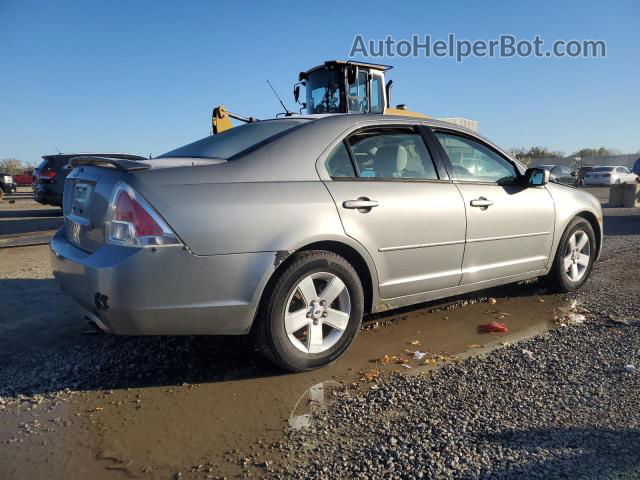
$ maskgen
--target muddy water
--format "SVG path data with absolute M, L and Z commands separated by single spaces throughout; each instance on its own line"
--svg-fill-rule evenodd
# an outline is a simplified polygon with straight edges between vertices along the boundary
M 285 427 L 304 428 L 310 410 L 331 399 L 331 389 L 351 387 L 362 382 L 363 373 L 399 371 L 409 374 L 431 368 L 423 362 L 437 353 L 445 356 L 477 354 L 509 341 L 524 337 L 549 327 L 560 299 L 549 296 L 541 297 L 530 292 L 527 296 L 497 299 L 497 303 L 480 302 L 449 308 L 445 305 L 402 312 L 370 320 L 346 355 L 330 367 L 300 374 L 285 374 L 265 366 L 248 375 L 234 376 L 206 383 L 84 392 L 54 406 L 41 406 L 3 414 L 3 424 L 0 430 L 0 470 L 6 478 L 170 478 L 179 471 L 186 477 L 206 478 L 206 474 L 232 476 L 245 472 L 238 460 L 243 457 L 267 459 L 268 450 L 261 447 L 283 438 Z M 494 320 L 505 323 L 511 331 L 506 334 L 487 334 L 478 332 L 478 325 Z M 422 360 L 414 360 L 412 351 L 429 352 Z M 195 473 L 190 470 L 191 465 L 204 465 Z

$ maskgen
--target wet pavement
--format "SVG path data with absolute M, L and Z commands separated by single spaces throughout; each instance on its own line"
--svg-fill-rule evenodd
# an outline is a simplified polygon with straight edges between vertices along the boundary
M 258 459 L 270 456 L 268 446 L 282 439 L 286 428 L 304 428 L 310 411 L 331 400 L 333 389 L 367 388 L 367 380 L 388 372 L 420 373 L 443 361 L 454 361 L 457 356 L 481 354 L 500 344 L 534 334 L 551 326 L 560 298 L 539 294 L 535 284 L 512 289 L 513 297 L 497 299 L 495 304 L 469 297 L 453 303 L 443 303 L 369 319 L 351 349 L 337 363 L 324 369 L 298 374 L 285 374 L 259 358 L 246 342 L 239 340 L 236 351 L 222 345 L 223 358 L 212 359 L 211 370 L 218 373 L 206 381 L 185 384 L 178 375 L 161 385 L 149 386 L 145 384 L 124 388 L 88 389 L 67 399 L 35 405 L 25 401 L 20 409 L 4 412 L 0 437 L 3 478 L 62 478 L 81 474 L 95 478 L 169 478 L 179 471 L 186 477 L 208 474 L 232 476 L 247 472 L 241 459 L 249 457 L 257 475 L 261 472 Z M 511 331 L 506 334 L 480 333 L 478 325 L 493 320 L 503 322 Z M 415 350 L 427 354 L 420 360 L 414 360 Z M 192 473 L 189 466 L 206 465 Z M 99 334 L 92 336 L 98 340 L 109 338 Z

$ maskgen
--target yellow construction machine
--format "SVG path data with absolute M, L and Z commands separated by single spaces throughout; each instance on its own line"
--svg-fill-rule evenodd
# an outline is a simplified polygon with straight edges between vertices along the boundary
M 340 61 L 332 60 L 299 74 L 299 82 L 293 87 L 294 101 L 301 106 L 300 113 L 305 109 L 308 115 L 319 114 L 346 113 L 395 115 L 428 118 L 428 116 L 420 113 L 408 111 L 403 104 L 391 107 L 390 95 L 393 81 L 385 82 L 385 74 L 392 66 L 350 61 Z M 212 135 L 232 128 L 231 118 L 246 122 L 258 121 L 253 117 L 247 117 L 229 112 L 221 105 L 213 109 L 212 118 Z M 300 102 L 300 86 L 306 87 L 306 101 Z M 284 115 L 294 115 L 281 103 L 285 109 Z

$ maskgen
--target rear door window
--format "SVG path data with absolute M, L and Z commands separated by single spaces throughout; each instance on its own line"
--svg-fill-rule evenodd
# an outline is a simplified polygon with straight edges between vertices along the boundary
M 352 178 L 356 176 L 355 170 L 351 161 L 350 155 L 344 142 L 340 142 L 332 151 L 327 158 L 326 167 L 329 174 L 332 178 L 343 177 Z
M 412 128 L 400 129 L 369 129 L 358 132 L 350 136 L 348 140 L 360 177 L 369 178 L 434 180 L 439 179 L 434 163 L 421 135 Z

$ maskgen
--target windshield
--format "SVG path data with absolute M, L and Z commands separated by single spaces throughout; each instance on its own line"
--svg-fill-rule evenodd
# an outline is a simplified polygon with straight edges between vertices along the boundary
M 553 165 L 541 165 L 537 168 L 540 168 L 551 171 L 555 166 Z
M 611 171 L 616 167 L 597 167 L 592 170 L 594 172 L 606 172 Z
M 306 81 L 306 88 L 307 102 L 306 109 L 308 114 L 339 113 L 345 109 L 341 109 L 341 102 L 340 87 L 342 79 L 340 77 L 339 72 L 334 70 L 321 69 L 310 73 Z
M 284 132 L 307 122 L 305 119 L 290 119 L 260 121 L 235 127 L 218 134 L 209 136 L 161 155 L 157 158 L 175 157 L 228 159 L 241 152 Z

